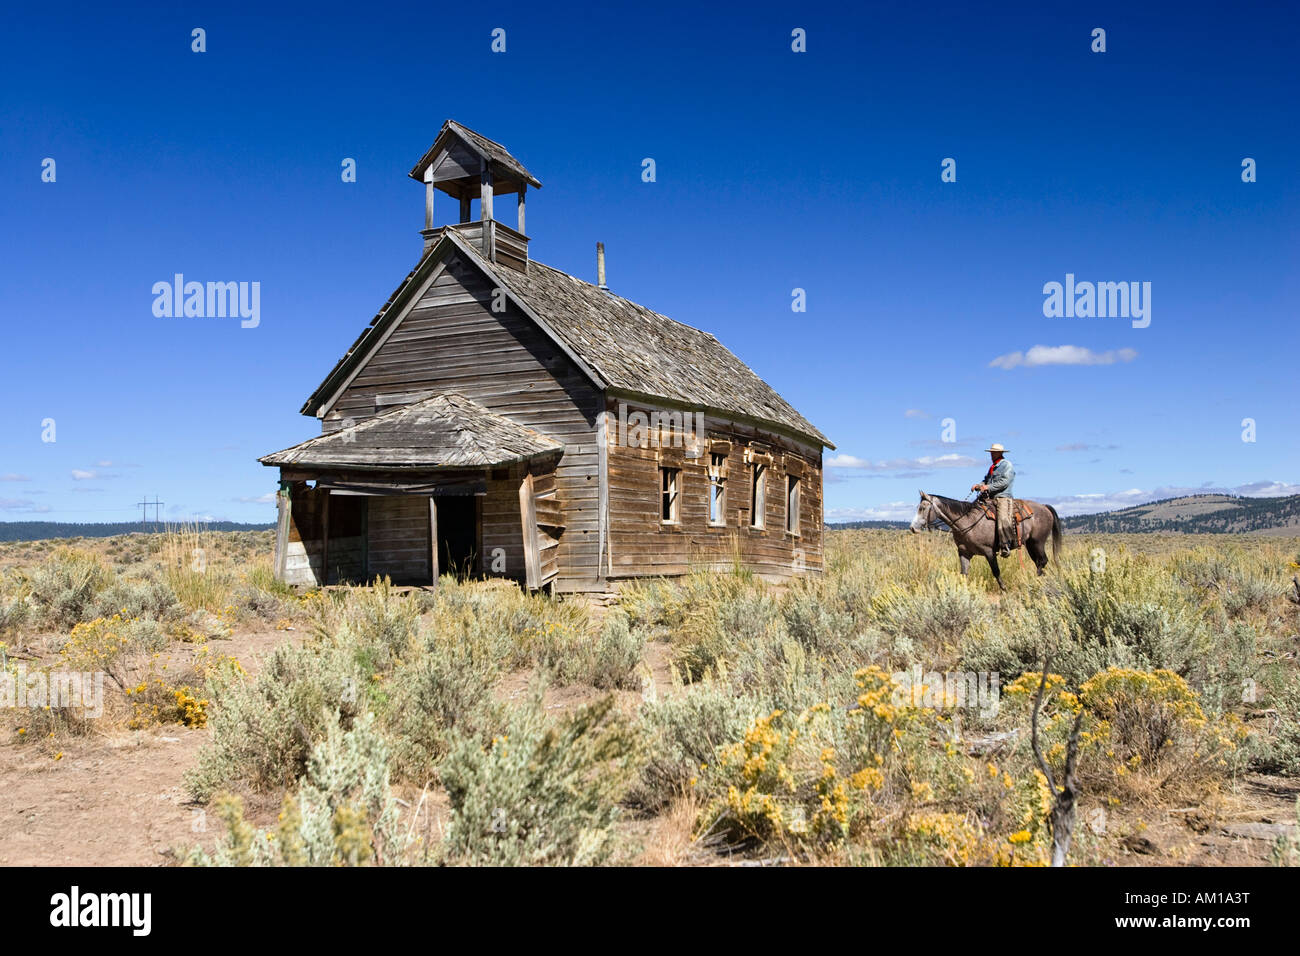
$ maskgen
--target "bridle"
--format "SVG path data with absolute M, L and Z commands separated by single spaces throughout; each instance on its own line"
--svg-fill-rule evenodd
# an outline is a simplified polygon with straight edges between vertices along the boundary
M 940 520 L 949 526 L 951 531 L 964 533 L 985 517 L 984 512 L 979 509 L 976 519 L 965 528 L 958 528 L 957 523 L 942 512 L 935 497 L 928 497 L 924 499 L 929 505 L 926 520 L 926 530 L 933 530 L 934 516 L 937 513 Z

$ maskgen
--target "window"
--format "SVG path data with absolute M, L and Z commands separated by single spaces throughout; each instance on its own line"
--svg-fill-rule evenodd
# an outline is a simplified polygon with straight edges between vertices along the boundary
M 679 496 L 680 470 L 675 468 L 660 468 L 661 486 L 661 523 L 677 523 L 679 519 Z
M 726 521 L 726 464 L 727 458 L 726 454 L 711 453 L 708 473 L 709 481 L 709 524 L 716 526 L 726 526 Z
M 801 496 L 800 479 L 793 475 L 787 475 L 786 531 L 793 535 L 799 535 L 800 524 Z
M 758 528 L 765 528 L 765 492 L 767 465 L 760 462 L 752 462 L 751 467 L 751 527 Z

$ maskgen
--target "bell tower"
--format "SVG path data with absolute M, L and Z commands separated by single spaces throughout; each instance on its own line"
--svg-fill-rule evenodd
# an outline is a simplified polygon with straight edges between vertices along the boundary
M 492 262 L 527 272 L 528 240 L 525 230 L 525 198 L 528 187 L 541 188 L 541 183 L 501 145 L 450 119 L 443 124 L 436 140 L 408 175 L 426 186 L 425 204 L 424 251 L 428 251 L 446 229 L 453 229 Z M 434 228 L 434 203 L 435 191 L 440 191 L 459 202 L 458 219 L 455 224 Z M 496 220 L 493 209 L 494 196 L 513 194 L 518 196 L 517 229 Z M 472 201 L 479 200 L 479 218 L 471 221 Z

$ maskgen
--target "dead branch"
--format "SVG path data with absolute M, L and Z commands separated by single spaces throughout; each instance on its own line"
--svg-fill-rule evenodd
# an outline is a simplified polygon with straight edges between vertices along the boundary
M 1031 745 L 1037 763 L 1047 782 L 1053 797 L 1053 805 L 1049 818 L 1052 840 L 1051 867 L 1062 867 L 1066 864 L 1076 820 L 1077 803 L 1079 792 L 1076 774 L 1083 713 L 1082 704 L 1075 718 L 1067 745 L 1062 787 L 1058 789 L 1049 765 L 1043 756 L 1038 735 L 1038 720 L 1050 664 L 1049 656 L 1044 661 L 1039 685 L 1035 695 L 1031 716 Z

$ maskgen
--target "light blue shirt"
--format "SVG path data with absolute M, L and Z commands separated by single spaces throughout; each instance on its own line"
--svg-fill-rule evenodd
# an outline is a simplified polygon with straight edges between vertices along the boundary
M 1015 476 L 1015 471 L 1009 460 L 1003 457 L 996 464 L 991 475 L 986 479 L 987 493 L 990 497 L 1012 497 L 1012 488 Z

